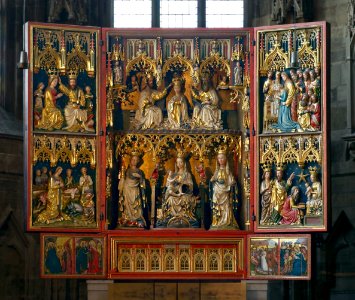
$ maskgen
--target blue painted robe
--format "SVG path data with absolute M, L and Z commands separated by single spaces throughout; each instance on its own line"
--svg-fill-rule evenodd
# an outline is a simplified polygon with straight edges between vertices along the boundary
M 291 105 L 287 106 L 288 105 L 285 105 L 287 98 L 287 94 L 284 90 L 281 94 L 280 104 L 279 111 L 278 119 L 278 123 L 276 124 L 271 125 L 271 129 L 272 128 L 276 129 L 282 132 L 293 132 L 297 130 L 301 129 L 300 125 L 296 122 L 293 121 L 291 117 Z

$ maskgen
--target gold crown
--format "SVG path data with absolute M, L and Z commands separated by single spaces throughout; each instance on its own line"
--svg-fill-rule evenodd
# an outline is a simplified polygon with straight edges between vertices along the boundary
M 318 168 L 316 167 L 310 167 L 308 168 L 311 175 L 317 176 L 318 174 Z
M 220 145 L 218 149 L 217 154 L 225 154 L 226 156 L 227 151 L 227 147 L 228 149 L 227 145 L 223 144 L 221 145 Z
M 185 81 L 184 80 L 182 77 L 176 77 L 172 79 L 172 82 L 174 86 L 176 85 L 183 86 Z
M 264 173 L 267 172 L 271 172 L 271 165 L 267 164 L 263 164 L 265 165 L 262 165 L 262 168 Z
M 177 158 L 180 158 L 185 159 L 186 153 L 184 151 L 183 147 L 179 146 L 181 147 L 177 147 Z
M 69 81 L 71 79 L 77 79 L 78 74 L 78 70 L 76 69 L 70 69 L 67 73 Z
M 154 78 L 154 75 L 152 71 L 150 70 L 149 70 L 145 72 L 145 76 L 147 79 L 150 78 Z
M 131 152 L 131 156 L 136 156 L 141 157 L 142 153 L 141 150 L 136 146 L 138 145 L 134 145 Z
M 58 70 L 56 69 L 48 69 L 47 73 L 49 77 L 50 78 L 57 77 L 58 75 Z
M 276 170 L 279 171 L 283 171 L 284 169 L 284 165 L 281 163 L 277 163 L 276 166 Z

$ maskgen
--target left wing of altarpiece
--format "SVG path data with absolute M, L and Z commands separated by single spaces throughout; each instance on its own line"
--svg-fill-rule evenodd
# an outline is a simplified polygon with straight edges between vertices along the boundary
M 99 53 L 100 28 L 96 28 L 27 23 L 27 50 L 29 54 L 30 67 L 26 75 L 25 113 L 26 123 L 26 157 L 27 171 L 26 182 L 27 208 L 27 230 L 45 231 L 49 230 L 72 231 L 100 231 L 101 199 L 99 157 L 101 152 L 99 138 L 101 116 L 99 76 L 100 72 Z

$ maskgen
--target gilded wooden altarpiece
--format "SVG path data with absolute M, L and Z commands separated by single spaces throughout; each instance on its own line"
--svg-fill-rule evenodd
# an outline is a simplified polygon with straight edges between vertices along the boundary
M 285 278 L 310 279 L 310 264 L 298 275 L 282 271 L 280 265 L 271 274 L 260 262 L 265 246 L 273 255 L 285 245 L 299 249 L 299 241 L 309 251 L 301 257 L 310 262 L 310 237 L 295 232 L 326 230 L 327 203 L 326 56 L 325 46 L 326 28 L 324 23 L 313 23 L 290 27 L 243 29 L 139 29 L 115 29 L 29 23 L 27 27 L 27 48 L 31 68 L 26 73 L 25 105 L 26 109 L 26 164 L 27 230 L 47 232 L 41 236 L 41 277 L 134 278 L 196 279 L 201 278 L 241 279 L 254 278 L 281 279 Z M 91 250 L 97 254 L 99 264 L 86 264 Z M 254 267 L 251 257 L 256 246 L 259 264 Z

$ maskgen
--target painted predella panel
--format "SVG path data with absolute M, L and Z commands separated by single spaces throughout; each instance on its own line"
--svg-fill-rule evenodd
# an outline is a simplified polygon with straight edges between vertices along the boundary
M 248 278 L 253 279 L 288 279 L 292 280 L 303 279 L 310 279 L 311 263 L 311 235 L 279 235 L 275 236 L 269 235 L 260 235 L 258 236 L 248 236 Z
M 185 30 L 183 34 L 176 30 L 141 31 L 133 30 L 106 30 L 106 61 L 107 139 L 106 148 L 107 184 L 109 229 L 151 228 L 235 229 L 249 229 L 250 162 L 249 157 L 249 137 L 250 115 L 249 95 L 250 75 L 250 32 L 234 30 L 204 32 Z
M 96 235 L 75 235 L 53 234 L 41 234 L 41 277 L 45 278 L 66 277 L 89 278 L 101 278 L 106 277 L 106 239 L 104 236 Z
M 110 236 L 110 251 L 109 278 L 166 278 L 167 273 L 175 278 L 213 278 L 217 276 L 220 278 L 245 278 L 244 257 L 244 239 L 241 237 L 231 237 L 228 242 L 217 237 L 213 239 L 209 238 L 201 239 L 182 237 L 169 239 L 169 242 L 160 243 L 163 237 L 148 240 L 142 236 L 135 239 L 122 237 Z
M 27 181 L 28 215 L 28 229 L 33 230 L 48 230 L 52 228 L 64 230 L 70 229 L 87 230 L 94 230 L 99 228 L 99 216 L 98 177 L 97 160 L 99 151 L 97 130 L 98 126 L 99 102 L 99 79 L 98 48 L 99 30 L 91 28 L 56 26 L 48 26 L 44 24 L 34 24 L 29 23 L 26 28 L 28 37 L 28 48 L 30 67 L 27 73 L 28 91 L 25 105 L 27 109 L 26 154 L 28 172 Z
M 257 42 L 257 50 L 256 59 L 257 71 L 256 96 L 257 154 L 258 166 L 256 170 L 256 224 L 256 229 L 262 231 L 300 231 L 325 230 L 327 223 L 327 173 L 326 86 L 326 28 L 324 23 L 310 23 L 291 28 L 287 27 L 260 29 L 256 30 Z

